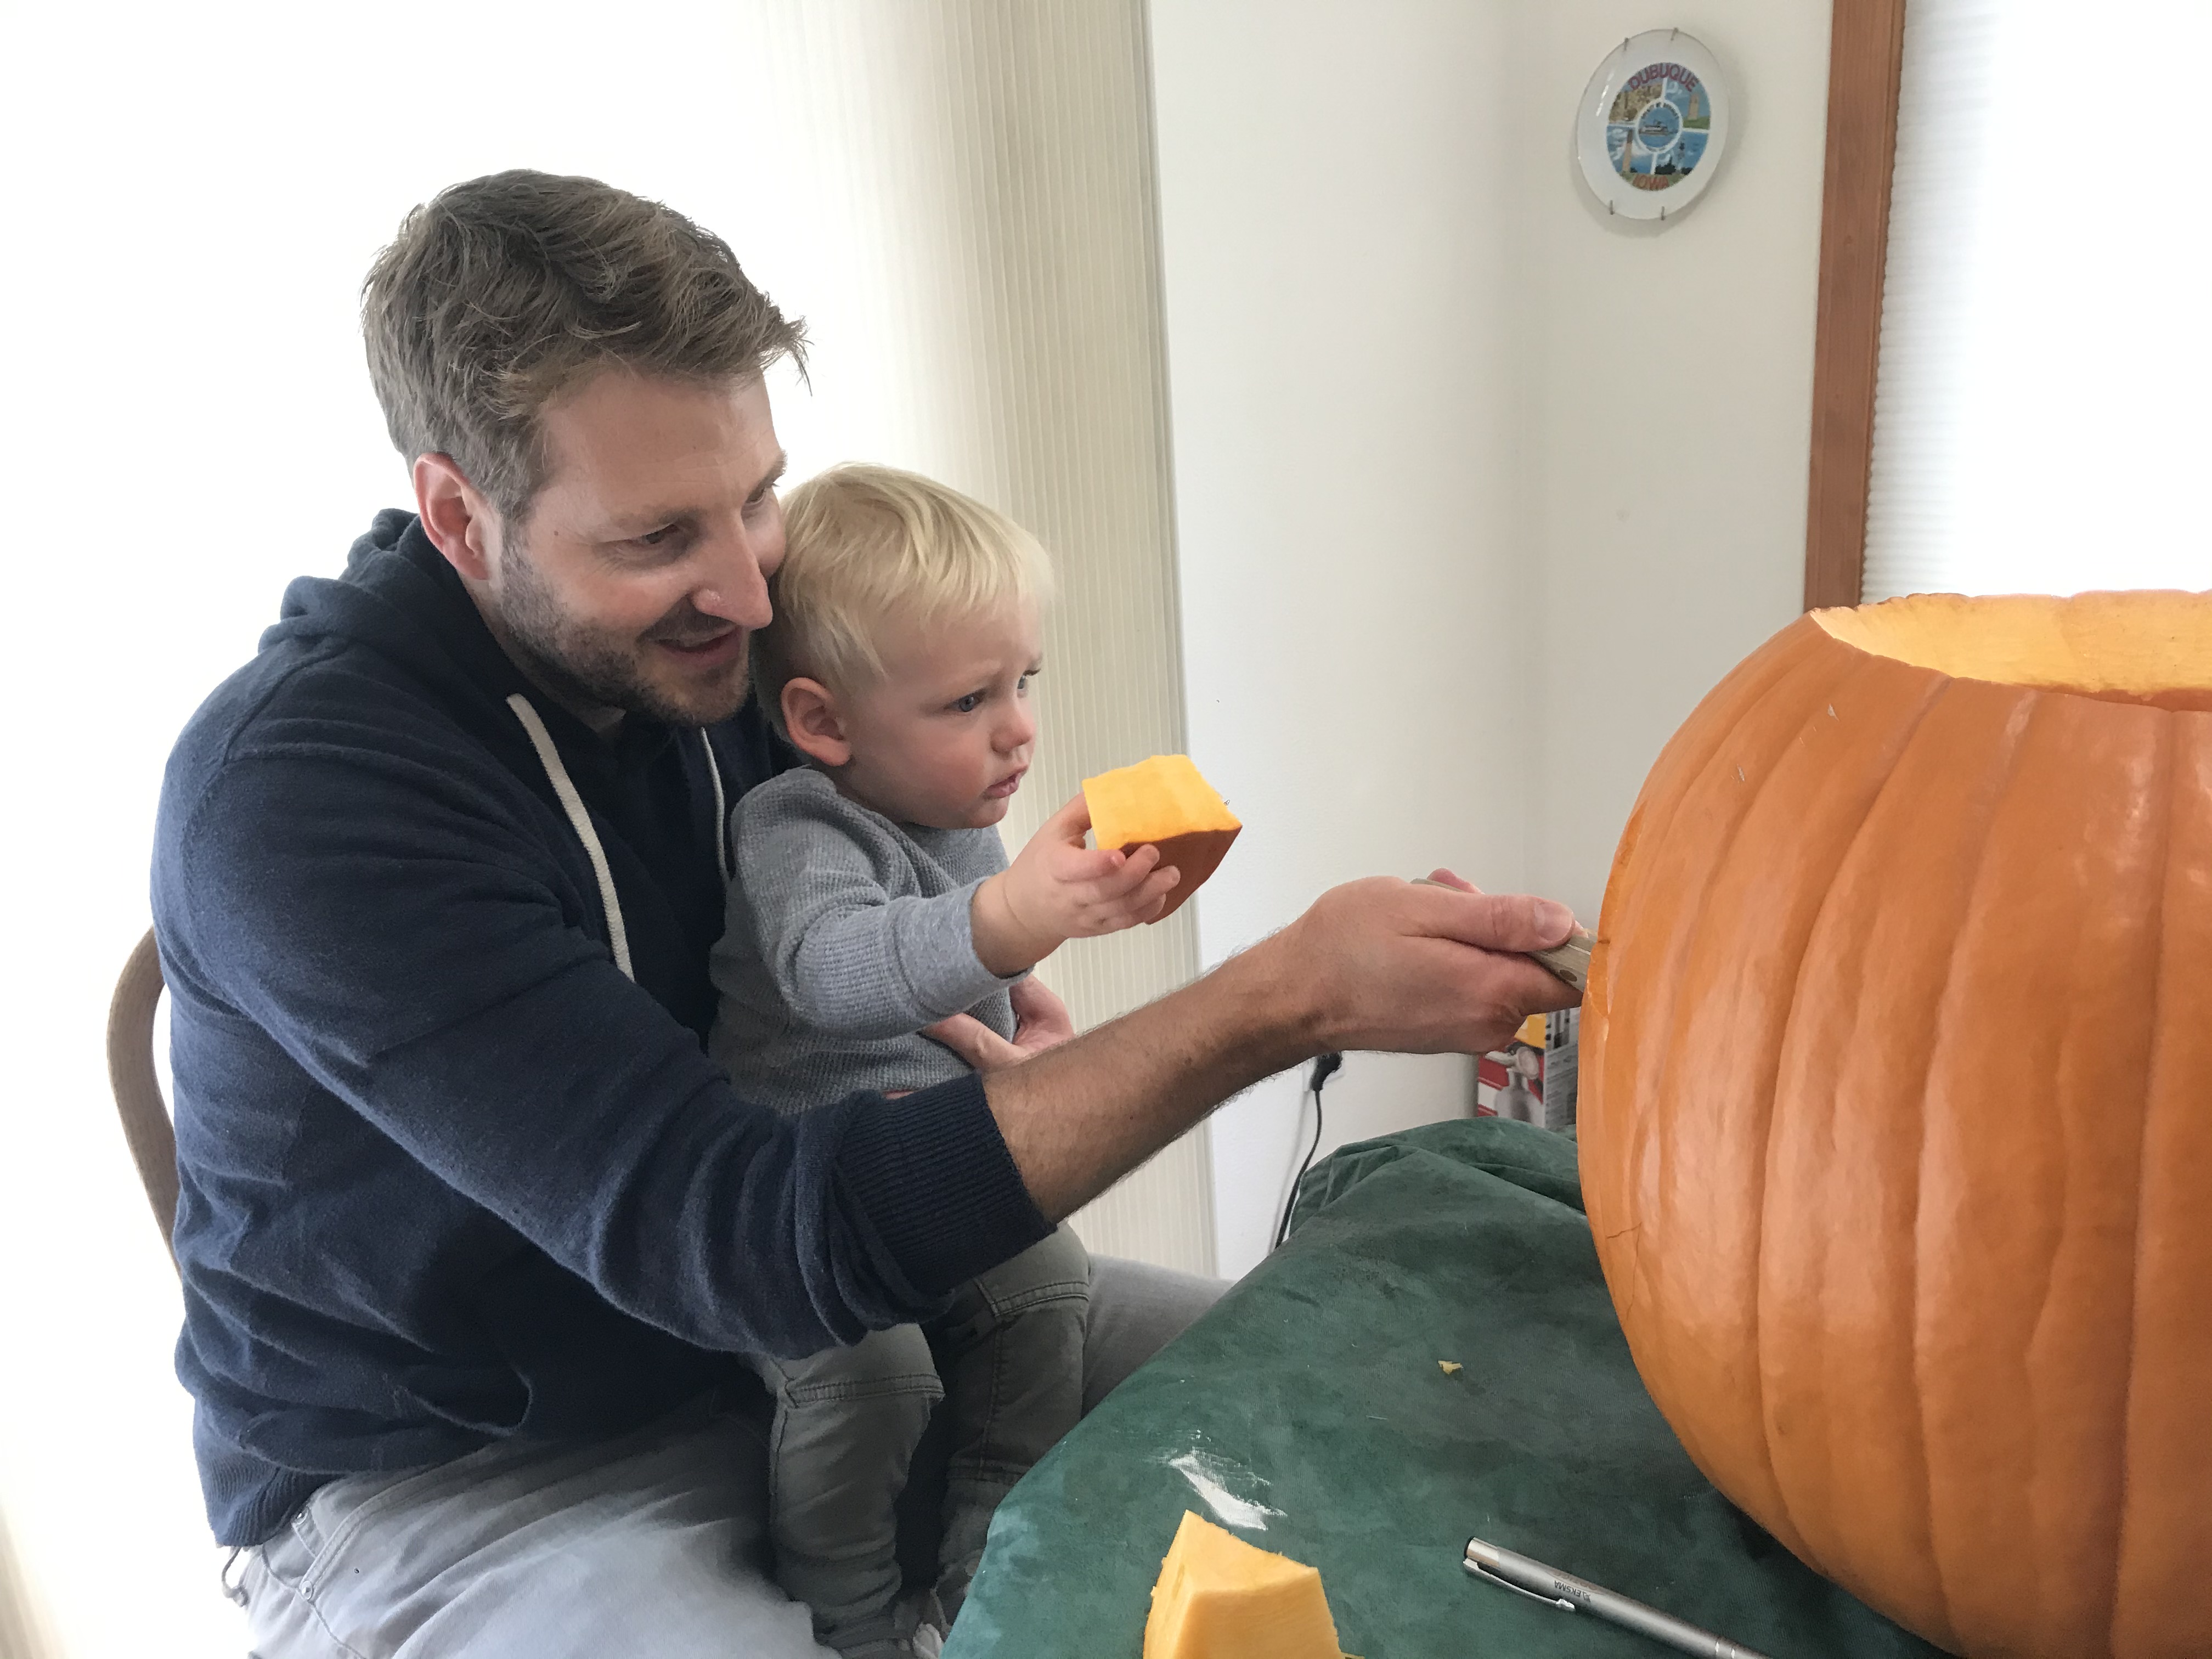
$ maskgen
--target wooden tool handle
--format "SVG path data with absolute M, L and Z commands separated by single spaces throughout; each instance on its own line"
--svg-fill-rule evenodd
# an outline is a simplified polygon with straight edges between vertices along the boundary
M 1577 925 L 1567 940 L 1558 945 L 1525 953 L 1575 990 L 1586 993 L 1592 953 L 1595 942 L 1595 935 Z M 1428 885 L 1449 888 L 1447 884 L 1425 877 L 1413 878 L 1413 884 Z
M 1557 946 L 1526 953 L 1577 992 L 1587 992 L 1589 969 L 1595 938 L 1589 931 L 1577 926 L 1566 941 Z

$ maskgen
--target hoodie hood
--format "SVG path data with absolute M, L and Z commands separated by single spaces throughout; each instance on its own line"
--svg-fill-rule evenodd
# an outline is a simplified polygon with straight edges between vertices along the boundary
M 385 656 L 447 700 L 481 708 L 511 726 L 505 699 L 520 692 L 542 706 L 550 702 L 532 688 L 486 627 L 459 576 L 426 535 L 416 514 L 389 507 L 378 514 L 368 532 L 353 542 L 341 578 L 303 577 L 293 580 L 283 595 L 279 621 L 263 633 L 261 652 L 326 641 L 359 643 Z

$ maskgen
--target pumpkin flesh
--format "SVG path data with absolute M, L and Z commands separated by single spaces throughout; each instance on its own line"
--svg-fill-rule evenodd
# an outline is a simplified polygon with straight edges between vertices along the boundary
M 1182 1517 L 1152 1591 L 1144 1642 L 1143 1659 L 1342 1659 L 1335 1630 L 1317 1570 L 1252 1545 L 1187 1510 Z
M 1085 780 L 1083 787 L 1097 847 L 1128 851 L 1148 843 L 1159 848 L 1161 866 L 1176 868 L 1180 877 L 1156 921 L 1175 913 L 1218 867 L 1242 826 L 1187 756 L 1159 756 Z

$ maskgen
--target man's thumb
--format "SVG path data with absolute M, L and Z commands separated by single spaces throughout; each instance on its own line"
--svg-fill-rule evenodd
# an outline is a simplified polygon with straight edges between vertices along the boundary
M 951 1016 L 923 1029 L 921 1034 L 945 1046 L 977 1071 L 989 1071 L 1019 1060 L 1023 1057 L 1018 1048 L 969 1014 L 963 1013 Z

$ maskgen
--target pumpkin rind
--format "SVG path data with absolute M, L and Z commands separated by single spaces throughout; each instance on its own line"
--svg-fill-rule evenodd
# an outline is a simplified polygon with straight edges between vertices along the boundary
M 2189 695 L 2106 696 L 1958 678 L 1844 643 L 1808 617 L 1783 631 L 1715 690 L 1672 740 L 1645 783 L 1608 881 L 1586 1005 L 1579 1137 L 1587 1205 L 1608 1282 L 1641 1375 L 1694 1460 L 1720 1487 L 1809 1564 L 1937 1644 L 1977 1655 L 2166 1656 L 2212 1652 L 2212 718 Z

